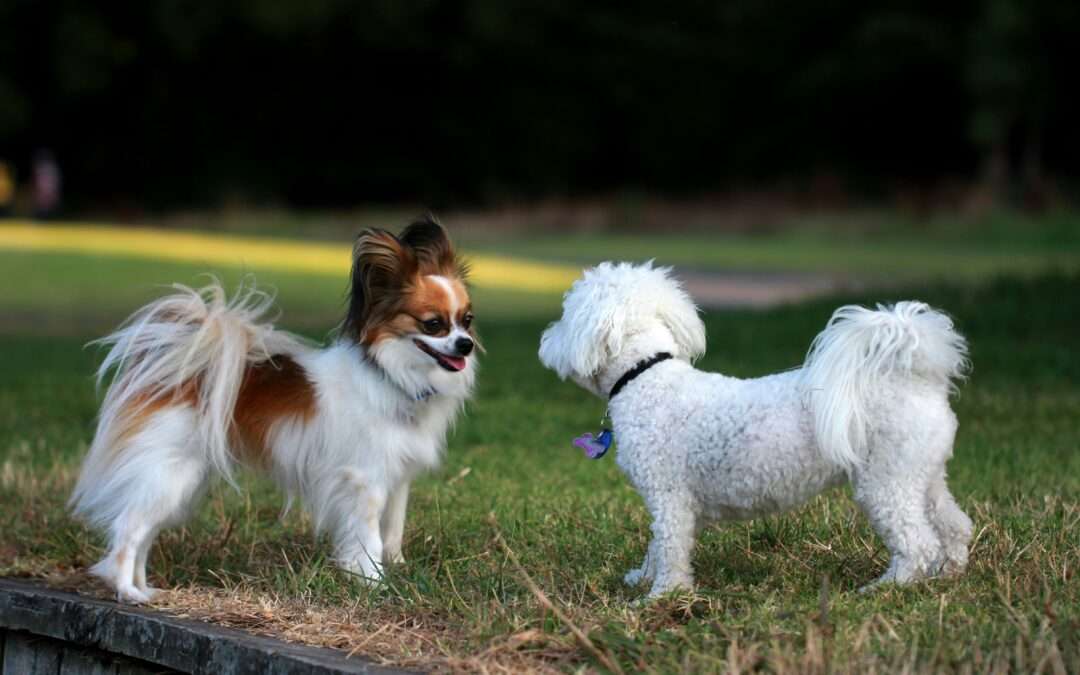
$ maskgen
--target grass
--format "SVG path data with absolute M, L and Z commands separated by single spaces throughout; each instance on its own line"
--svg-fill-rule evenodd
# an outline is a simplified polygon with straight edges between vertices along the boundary
M 849 215 L 842 219 L 804 217 L 781 223 L 764 235 L 722 231 L 672 231 L 660 237 L 653 233 L 573 233 L 541 234 L 510 241 L 478 239 L 471 244 L 479 251 L 493 251 L 542 259 L 569 260 L 585 264 L 612 259 L 656 259 L 662 264 L 704 269 L 756 272 L 760 271 L 837 274 L 878 281 L 907 282 L 937 279 L 984 281 L 1000 274 L 1025 275 L 1039 274 L 1053 268 L 1072 269 L 1080 264 L 1080 218 L 1072 212 L 1034 217 L 1004 214 L 966 221 L 954 217 L 920 220 L 870 213 L 862 217 Z
M 623 587 L 620 576 L 639 561 L 648 537 L 648 514 L 611 459 L 591 462 L 570 446 L 571 437 L 597 426 L 603 404 L 543 370 L 535 358 L 538 335 L 553 310 L 552 299 L 494 295 L 477 299 L 486 347 L 477 396 L 451 439 L 443 471 L 416 484 L 406 532 L 406 564 L 391 569 L 386 585 L 368 590 L 334 567 L 301 511 L 279 517 L 283 499 L 263 478 L 245 475 L 241 494 L 217 486 L 187 526 L 164 533 L 152 554 L 152 581 L 174 589 L 158 603 L 162 609 L 303 641 L 367 653 L 391 663 L 463 670 L 604 670 L 607 658 L 626 671 L 739 671 L 764 668 L 780 672 L 931 670 L 1080 672 L 1080 428 L 1080 362 L 1074 351 L 1080 328 L 1080 276 L 1039 274 L 972 285 L 924 285 L 862 297 L 834 298 L 761 312 L 708 313 L 710 347 L 701 367 L 749 377 L 796 365 L 836 303 L 918 297 L 948 309 L 971 340 L 975 370 L 954 405 L 962 424 L 949 474 L 952 489 L 977 525 L 971 565 L 964 577 L 859 595 L 855 590 L 883 570 L 887 554 L 844 490 L 829 493 L 791 514 L 707 529 L 694 554 L 698 591 L 640 605 L 642 590 Z M 98 357 L 81 346 L 170 279 L 190 281 L 197 270 L 185 265 L 64 255 L 0 253 L 0 349 L 5 357 L 0 397 L 0 574 L 42 576 L 61 586 L 97 589 L 81 571 L 101 553 L 101 539 L 67 516 L 63 505 L 92 432 L 96 401 L 90 377 Z M 338 314 L 342 285 L 334 280 L 276 273 L 286 325 L 319 337 Z M 587 635 L 591 649 L 571 634 L 571 624 Z
M 22 331 L 90 335 L 109 330 L 141 304 L 162 294 L 169 283 L 178 282 L 198 287 L 206 283 L 208 272 L 216 275 L 231 289 L 251 273 L 262 288 L 275 291 L 289 326 L 317 334 L 330 328 L 344 313 L 347 285 L 344 269 L 339 277 L 269 269 L 203 265 L 103 255 L 39 252 L 30 253 L 0 250 L 0 332 Z M 472 291 L 477 306 L 483 308 L 481 316 L 497 318 L 555 316 L 559 306 L 559 295 L 480 287 Z
M 909 283 L 930 278 L 981 282 L 998 275 L 1033 276 L 1054 268 L 1067 269 L 1080 265 L 1080 243 L 1071 240 L 1059 241 L 1051 237 L 1033 242 L 983 241 L 950 236 L 918 237 L 916 232 L 885 233 L 871 238 L 854 234 L 809 229 L 779 232 L 766 236 L 679 233 L 658 237 L 646 234 L 589 234 L 532 236 L 511 242 L 476 242 L 477 250 L 499 250 L 544 260 L 570 261 L 588 264 L 610 259 L 643 260 L 653 258 L 662 264 L 714 270 L 822 274 Z
M 461 242 L 474 251 L 561 262 L 593 263 L 611 259 L 656 259 L 662 263 L 705 269 L 824 274 L 912 283 L 930 279 L 983 281 L 1002 274 L 1033 276 L 1051 269 L 1071 269 L 1080 264 L 1080 214 L 1067 208 L 1036 214 L 1000 211 L 968 216 L 950 212 L 922 215 L 867 209 L 834 213 L 774 215 L 765 203 L 759 210 L 698 203 L 669 203 L 630 199 L 599 206 L 602 216 L 594 223 L 570 207 L 559 209 L 511 209 L 507 212 L 443 214 Z M 366 209 L 344 214 L 298 214 L 270 211 L 205 214 L 178 219 L 180 224 L 216 231 L 269 234 L 276 237 L 346 239 L 360 227 L 401 222 L 414 212 Z M 574 232 L 572 224 L 580 220 L 590 223 L 584 232 Z

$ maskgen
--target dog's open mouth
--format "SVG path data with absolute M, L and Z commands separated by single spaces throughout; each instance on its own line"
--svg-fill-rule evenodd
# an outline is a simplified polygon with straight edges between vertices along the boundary
M 414 339 L 414 343 L 423 351 L 429 355 L 445 370 L 452 372 L 458 372 L 462 370 L 466 367 L 466 358 L 464 357 L 447 355 L 437 351 L 418 339 Z

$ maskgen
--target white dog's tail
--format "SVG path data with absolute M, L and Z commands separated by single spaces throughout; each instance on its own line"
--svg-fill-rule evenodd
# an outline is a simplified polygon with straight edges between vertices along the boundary
M 876 311 L 852 305 L 842 307 L 835 311 L 824 330 L 815 339 L 810 347 L 802 373 L 804 389 L 809 392 L 816 440 L 826 458 L 848 470 L 858 463 L 866 442 L 867 429 L 864 406 L 867 396 L 888 376 L 917 377 L 952 391 L 956 379 L 962 377 L 968 365 L 966 340 L 954 330 L 950 317 L 920 302 L 906 301 L 890 306 L 878 306 Z
M 141 411 L 164 398 L 188 401 L 197 409 L 199 439 L 213 467 L 231 482 L 232 457 L 228 446 L 233 413 L 247 365 L 279 353 L 293 352 L 300 343 L 297 338 L 260 321 L 273 302 L 273 297 L 255 289 L 254 285 L 242 287 L 230 302 L 217 279 L 199 291 L 177 284 L 172 287 L 177 292 L 150 303 L 133 314 L 116 332 L 92 343 L 111 347 L 97 373 L 99 385 L 113 372 L 112 380 L 103 402 L 96 432 L 71 501 L 76 512 L 90 515 L 96 512 L 93 487 L 106 478 L 128 430 Z

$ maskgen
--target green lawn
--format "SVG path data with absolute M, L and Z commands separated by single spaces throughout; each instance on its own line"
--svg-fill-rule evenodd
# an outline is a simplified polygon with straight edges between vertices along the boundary
M 964 577 L 860 595 L 855 590 L 882 572 L 888 556 L 844 490 L 829 493 L 796 513 L 706 530 L 694 559 L 699 592 L 640 605 L 641 590 L 624 588 L 620 578 L 643 554 L 648 534 L 647 513 L 610 458 L 590 462 L 569 444 L 571 437 L 596 427 L 604 405 L 542 369 L 535 356 L 539 336 L 558 298 L 478 297 L 479 328 L 487 346 L 477 396 L 452 437 L 443 471 L 416 484 L 406 534 L 406 564 L 391 570 L 386 586 L 368 591 L 329 564 L 327 543 L 313 540 L 307 519 L 296 509 L 279 519 L 282 498 L 263 480 L 248 476 L 243 494 L 218 486 L 188 526 L 162 535 L 150 566 L 156 585 L 180 589 L 160 601 L 166 610 L 376 655 L 394 663 L 465 669 L 597 669 L 608 653 L 627 671 L 735 671 L 763 667 L 782 672 L 896 670 L 909 663 L 916 671 L 1009 668 L 1021 671 L 1080 672 L 1080 391 L 1080 276 L 1044 274 L 972 285 L 929 285 L 769 310 L 708 313 L 709 349 L 701 367 L 749 377 L 796 365 L 836 303 L 917 297 L 949 310 L 971 342 L 974 372 L 954 402 L 961 424 L 949 482 L 977 527 L 970 568 Z M 0 349 L 6 361 L 0 378 L 0 574 L 45 576 L 60 585 L 94 589 L 79 573 L 101 553 L 101 539 L 68 518 L 63 505 L 92 431 L 96 400 L 90 376 L 98 355 L 81 346 L 172 278 L 191 282 L 197 269 L 137 261 L 1 254 L 0 270 Z M 337 317 L 344 282 L 282 275 L 264 279 L 280 287 L 285 324 L 320 337 Z M 497 531 L 547 598 L 593 641 L 594 651 L 576 642 L 565 623 L 541 604 L 496 538 Z
M 292 328 L 321 336 L 342 318 L 346 301 L 347 279 L 321 275 L 284 272 L 279 270 L 246 270 L 233 267 L 209 268 L 192 264 L 108 256 L 91 256 L 72 253 L 29 253 L 0 249 L 0 331 L 27 330 L 66 334 L 92 334 L 84 331 L 107 332 L 140 305 L 164 293 L 170 283 L 178 282 L 197 287 L 206 284 L 209 272 L 222 279 L 227 289 L 234 289 L 244 279 L 254 278 L 259 287 L 277 293 L 282 321 Z M 559 295 L 484 288 L 473 290 L 473 297 L 483 317 L 556 317 L 559 310 Z
M 642 229 L 648 204 L 629 200 L 611 211 L 615 223 L 589 234 L 566 231 L 566 225 L 550 214 L 524 212 L 503 223 L 514 234 L 506 235 L 497 215 L 484 214 L 485 227 L 473 228 L 469 214 L 446 214 L 446 223 L 467 249 L 536 259 L 590 263 L 613 259 L 657 259 L 659 263 L 719 270 L 819 273 L 894 282 L 908 282 L 935 279 L 978 281 L 1002 274 L 1030 276 L 1051 270 L 1080 268 L 1080 212 L 1069 209 L 1032 214 L 1003 211 L 976 216 L 951 213 L 920 215 L 873 209 L 771 218 L 756 224 L 748 234 L 748 223 L 733 224 L 740 216 L 718 207 L 712 214 L 699 205 L 694 212 L 696 227 L 684 227 L 673 209 L 669 231 Z M 290 238 L 346 240 L 364 226 L 392 227 L 414 216 L 418 210 L 364 210 L 343 214 L 302 214 L 274 211 L 209 214 L 168 220 L 171 225 Z
M 760 271 L 831 274 L 878 281 L 909 282 L 930 279 L 949 279 L 969 282 L 985 280 L 999 274 L 1031 276 L 1052 269 L 1074 269 L 1080 266 L 1080 246 L 1076 242 L 1036 241 L 979 241 L 974 233 L 969 241 L 953 237 L 917 238 L 914 232 L 888 233 L 869 239 L 859 235 L 809 230 L 780 232 L 763 237 L 734 234 L 704 234 L 678 233 L 659 237 L 653 234 L 594 234 L 550 235 L 507 242 L 475 242 L 476 249 L 549 260 L 568 260 L 590 264 L 608 259 L 657 260 L 662 265 L 686 266 L 693 269 L 751 272 Z
M 1036 214 L 1002 211 L 969 216 L 952 212 L 923 215 L 875 209 L 752 218 L 754 213 L 688 203 L 693 217 L 691 225 L 679 221 L 678 208 L 667 207 L 668 230 L 660 229 L 655 215 L 647 216 L 651 202 L 630 200 L 610 206 L 607 225 L 596 223 L 590 232 L 572 232 L 573 210 L 568 209 L 565 222 L 542 208 L 510 215 L 447 213 L 443 220 L 466 250 L 561 262 L 593 263 L 614 259 L 647 260 L 704 270 L 825 274 L 875 282 L 908 283 L 932 279 L 973 282 L 1000 275 L 1027 276 L 1080 267 L 1080 212 L 1067 208 Z M 394 228 L 423 210 L 417 209 L 364 209 L 341 213 L 299 213 L 288 211 L 230 211 L 169 217 L 158 225 L 286 238 L 347 240 L 363 227 Z

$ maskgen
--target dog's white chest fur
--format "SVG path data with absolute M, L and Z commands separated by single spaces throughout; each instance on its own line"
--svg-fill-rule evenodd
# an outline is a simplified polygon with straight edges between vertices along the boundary
M 322 424 L 314 426 L 326 436 L 321 443 L 304 445 L 320 452 L 338 455 L 340 462 L 335 466 L 353 466 L 359 463 L 380 474 L 380 479 L 393 483 L 435 466 L 440 462 L 447 430 L 462 404 L 460 399 L 434 394 L 419 401 L 406 395 L 391 381 L 380 374 L 377 366 L 370 363 L 355 345 L 340 343 L 322 351 L 312 353 L 301 362 L 315 377 Z M 292 451 L 283 454 L 287 461 L 305 463 L 305 459 Z M 288 429 L 282 429 L 275 445 L 288 445 Z M 282 467 L 291 472 L 298 467 Z

